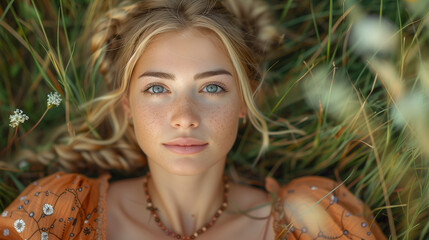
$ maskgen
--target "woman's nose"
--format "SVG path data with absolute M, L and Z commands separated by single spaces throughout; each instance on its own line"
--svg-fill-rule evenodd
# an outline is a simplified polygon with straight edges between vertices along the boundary
M 172 105 L 171 126 L 175 128 L 180 128 L 184 129 L 191 128 L 198 128 L 200 121 L 200 116 L 196 105 L 193 100 L 189 97 L 181 97 L 176 99 Z

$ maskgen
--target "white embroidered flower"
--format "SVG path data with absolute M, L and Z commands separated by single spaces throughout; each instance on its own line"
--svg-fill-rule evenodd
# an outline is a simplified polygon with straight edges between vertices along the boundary
M 13 128 L 15 128 L 21 124 L 19 123 L 25 123 L 23 122 L 29 119 L 29 117 L 25 114 L 24 114 L 22 110 L 18 109 L 17 108 L 14 112 L 14 114 L 9 116 L 10 120 L 10 122 L 9 126 Z
M 43 210 L 44 214 L 48 216 L 53 214 L 54 210 L 55 209 L 51 206 L 53 205 L 48 204 L 44 204 L 43 206 Z
M 25 223 L 22 219 L 18 219 L 14 222 L 14 226 L 17 232 L 20 233 L 24 231 L 25 227 Z
M 3 231 L 3 235 L 6 236 L 8 236 L 10 232 L 9 233 L 9 229 L 4 229 Z
M 4 211 L 1 215 L 2 217 L 6 217 L 8 215 L 8 211 Z
M 47 106 L 50 107 L 52 107 L 54 105 L 59 106 L 60 102 L 61 104 L 62 98 L 61 100 L 61 95 L 56 92 L 52 93 L 52 92 L 48 94 Z
M 42 232 L 41 235 L 41 240 L 48 240 L 49 238 L 48 233 L 44 232 Z

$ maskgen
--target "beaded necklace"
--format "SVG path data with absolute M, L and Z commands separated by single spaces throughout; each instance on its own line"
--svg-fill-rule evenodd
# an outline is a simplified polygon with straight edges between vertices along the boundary
M 146 195 L 147 208 L 151 213 L 155 220 L 157 224 L 167 235 L 177 239 L 187 240 L 190 239 L 194 239 L 205 232 L 215 224 L 217 220 L 223 212 L 228 206 L 228 190 L 229 186 L 228 182 L 228 178 L 224 175 L 223 181 L 224 187 L 223 198 L 223 202 L 209 222 L 189 236 L 183 236 L 174 232 L 174 231 L 167 229 L 156 212 L 157 209 L 152 202 L 152 200 L 148 190 L 148 181 L 150 177 L 150 173 L 149 172 L 145 178 L 144 176 L 143 185 L 144 191 Z

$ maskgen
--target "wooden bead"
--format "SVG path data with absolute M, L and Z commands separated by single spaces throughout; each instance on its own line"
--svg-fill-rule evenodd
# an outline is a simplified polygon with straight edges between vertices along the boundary
M 228 183 L 228 178 L 224 175 L 224 185 L 223 202 L 212 218 L 210 222 L 206 224 L 201 228 L 196 231 L 195 233 L 190 236 L 182 236 L 166 228 L 163 224 L 157 213 L 157 208 L 153 206 L 153 205 L 148 189 L 148 182 L 150 175 L 148 172 L 146 179 L 145 177 L 143 181 L 143 186 L 146 197 L 147 204 L 147 208 L 151 213 L 154 217 L 154 219 L 157 224 L 167 235 L 177 239 L 188 240 L 197 238 L 201 234 L 205 232 L 214 225 L 218 218 L 228 206 L 228 190 L 230 186 Z

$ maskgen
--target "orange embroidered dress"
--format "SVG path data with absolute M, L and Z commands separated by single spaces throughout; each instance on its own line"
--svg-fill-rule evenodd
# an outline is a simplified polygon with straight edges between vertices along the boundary
M 0 214 L 0 239 L 9 239 L 18 240 L 22 239 L 33 240 L 72 239 L 106 239 L 105 232 L 106 221 L 104 212 L 105 206 L 105 199 L 109 176 L 103 176 L 97 179 L 91 179 L 78 174 L 57 173 L 37 181 L 27 187 L 13 203 Z M 319 177 L 305 177 L 293 181 L 281 189 L 273 179 L 267 179 L 267 189 L 276 195 L 272 210 L 274 222 L 273 226 L 278 239 L 386 239 L 375 223 L 364 219 L 363 215 L 365 208 L 361 202 L 357 199 L 343 186 L 336 188 L 338 184 L 333 181 Z

